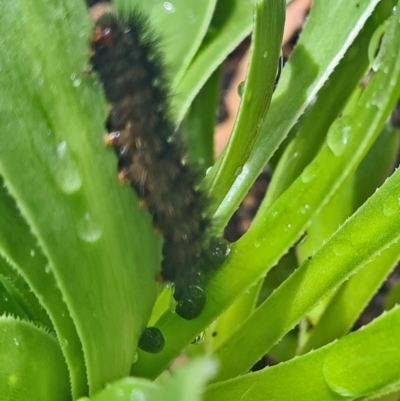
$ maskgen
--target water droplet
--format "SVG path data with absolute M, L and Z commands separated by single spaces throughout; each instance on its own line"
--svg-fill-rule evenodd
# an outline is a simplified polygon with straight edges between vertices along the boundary
M 301 209 L 301 213 L 306 214 L 309 210 L 310 208 L 308 204 L 304 204 Z
M 199 344 L 203 342 L 205 337 L 205 331 L 203 331 L 199 333 L 191 343 L 193 345 Z
M 386 199 L 383 206 L 383 212 L 385 216 L 391 216 L 399 212 L 399 198 L 397 197 L 390 197 Z
M 33 257 L 35 256 L 35 251 L 36 250 L 32 249 L 30 251 L 30 256 Z
M 267 58 L 268 54 L 268 51 L 265 51 L 263 54 L 263 58 Z
M 334 124 L 328 134 L 327 140 L 327 144 L 329 148 L 335 156 L 340 156 L 343 152 L 348 142 L 349 136 L 350 130 L 351 132 L 351 128 L 343 119 L 338 121 L 336 124 Z
M 69 343 L 67 339 L 66 338 L 62 338 L 60 341 L 60 345 L 62 349 L 66 348 L 67 347 Z
M 316 177 L 317 173 L 316 167 L 312 165 L 308 165 L 304 170 L 301 176 L 301 178 L 304 183 L 308 183 L 314 179 Z
M 89 213 L 85 213 L 79 222 L 78 221 L 77 230 L 78 236 L 85 242 L 93 243 L 97 241 L 102 235 L 102 230 L 94 222 L 91 217 Z
M 17 338 L 15 337 L 14 336 L 13 341 L 16 346 L 19 346 L 19 342 Z
M 51 269 L 50 265 L 48 263 L 45 267 L 45 273 L 48 274 L 50 273 Z
M 173 3 L 168 2 L 164 2 L 163 5 L 163 7 L 166 11 L 171 12 L 175 12 L 175 9 L 173 5 L 171 4 Z
M 292 227 L 292 225 L 291 224 L 287 224 L 286 228 L 287 226 L 287 229 L 291 229 Z
M 136 389 L 135 389 L 131 391 L 129 401 L 146 401 L 147 398 L 145 394 L 142 390 Z
M 73 87 L 79 87 L 81 85 L 82 81 L 80 78 L 77 78 L 73 80 Z
M 66 142 L 62 142 L 56 147 L 57 159 L 52 167 L 55 175 L 56 181 L 58 185 L 63 192 L 67 194 L 71 194 L 77 191 L 81 188 L 82 182 L 81 178 L 76 165 L 70 153 Z
M 134 356 L 133 357 L 132 364 L 136 363 L 139 357 L 138 352 L 135 352 Z

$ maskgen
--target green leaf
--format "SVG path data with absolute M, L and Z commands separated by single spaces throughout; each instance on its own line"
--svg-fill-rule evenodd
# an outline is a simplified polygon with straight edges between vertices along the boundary
M 199 49 L 180 82 L 175 91 L 176 95 L 173 101 L 173 108 L 175 112 L 177 124 L 181 122 L 194 98 L 211 75 L 217 68 L 245 37 L 251 33 L 252 25 L 252 13 L 254 0 L 219 0 L 217 4 L 210 26 Z
M 400 304 L 400 283 L 399 283 L 392 288 L 391 289 L 385 301 L 385 309 L 388 310 L 392 308 L 397 304 Z
M 281 53 L 281 46 L 285 16 L 285 1 L 256 1 L 254 12 L 254 27 L 248 67 L 243 89 L 243 93 L 234 127 L 226 149 L 213 167 L 205 181 L 212 180 L 209 184 L 210 198 L 213 202 L 218 202 L 222 199 L 221 194 L 226 194 L 236 177 L 241 174 L 243 165 L 247 160 L 256 142 L 260 136 L 262 127 L 268 111 L 274 89 L 279 57 Z M 216 206 L 211 205 L 214 210 Z
M 43 251 L 78 333 L 83 349 L 90 392 L 100 389 L 105 383 L 127 375 L 133 360 L 139 336 L 149 316 L 156 290 L 155 276 L 160 266 L 160 242 L 154 234 L 149 214 L 138 209 L 136 197 L 130 188 L 121 186 L 116 177 L 116 161 L 112 151 L 106 149 L 102 141 L 106 111 L 105 103 L 94 78 L 81 72 L 88 64 L 86 40 L 92 35 L 87 12 L 82 1 L 52 1 L 40 0 L 33 3 L 25 0 L 4 3 L 0 17 L 0 35 L 3 39 L 0 45 L 1 70 L 0 79 L 0 117 L 2 141 L 4 145 L 0 147 L 0 171 L 6 186 Z M 59 341 L 66 348 L 73 339 L 59 332 Z M 36 281 L 46 277 L 45 264 L 36 273 Z
M 400 248 L 399 244 L 394 244 L 377 258 L 366 266 L 340 287 L 330 302 L 317 325 L 308 333 L 308 338 L 301 351 L 303 353 L 323 345 L 347 333 L 356 321 L 363 310 L 396 264 L 400 256 Z M 327 217 L 340 215 L 346 205 L 355 207 L 363 203 L 382 183 L 387 176 L 395 160 L 398 146 L 398 132 L 387 125 L 353 176 L 351 182 L 346 183 L 352 193 L 353 201 L 347 202 L 337 202 L 336 210 L 331 207 L 322 211 Z M 321 213 L 316 219 L 320 227 L 324 227 L 327 219 L 321 219 Z M 319 236 L 319 245 L 328 238 L 331 233 L 326 236 Z M 302 248 L 301 253 L 306 256 L 308 252 Z M 307 246 L 308 239 L 302 246 Z M 378 165 L 375 160 L 381 160 Z
M 216 118 L 216 112 L 218 105 L 220 86 L 220 80 L 221 70 L 217 69 L 211 76 L 195 98 L 183 123 L 182 129 L 187 147 L 188 151 L 188 159 L 191 164 L 201 171 L 203 177 L 208 169 L 213 163 L 214 157 L 214 134 Z
M 231 247 L 231 253 L 222 266 L 215 272 L 206 289 L 207 302 L 204 310 L 199 317 L 190 322 L 185 322 L 170 312 L 166 312 L 155 325 L 160 329 L 168 340 L 163 351 L 159 354 L 150 356 L 141 354 L 133 369 L 135 374 L 150 377 L 157 376 L 178 353 L 181 348 L 192 341 L 195 336 L 206 327 L 241 295 L 265 275 L 298 239 L 309 223 L 311 217 L 317 213 L 341 184 L 356 168 L 380 132 L 400 93 L 399 73 L 400 69 L 400 59 L 394 49 L 400 38 L 397 24 L 393 23 L 386 33 L 381 51 L 383 68 L 379 69 L 371 79 L 350 119 L 340 119 L 331 127 L 327 143 L 314 160 L 284 194 L 263 214 L 258 214 L 248 232 L 235 244 Z M 271 326 L 260 326 L 256 317 L 252 320 L 255 325 L 243 330 L 242 335 L 247 339 L 236 342 L 240 336 L 231 336 L 231 345 L 224 349 L 223 365 L 218 377 L 229 377 L 247 370 L 258 358 L 310 310 L 304 310 L 303 315 L 299 315 L 276 337 L 271 334 L 274 339 L 266 348 L 267 340 L 246 340 L 254 335 L 266 336 L 265 331 Z M 351 127 L 351 133 L 343 147 L 342 132 L 347 126 Z M 269 319 L 283 309 L 277 308 L 269 311 L 260 319 Z M 306 298 L 314 306 L 319 299 Z M 320 298 L 325 294 L 325 290 L 321 289 Z M 278 325 L 273 330 L 279 332 Z M 236 352 L 241 347 L 244 352 Z M 246 345 L 252 349 L 243 349 Z
M 400 381 L 400 370 L 398 362 L 398 355 L 400 351 L 400 308 L 397 308 L 385 314 L 360 330 L 347 336 L 333 344 L 329 345 L 305 355 L 263 370 L 221 383 L 210 386 L 204 395 L 204 401 L 224 400 L 237 401 L 260 401 L 267 400 L 284 401 L 288 400 L 309 401 L 327 401 L 354 400 L 364 395 L 372 396 L 380 393 L 388 393 L 399 387 Z
M 380 69 L 373 75 L 352 114 L 335 122 L 328 133 L 327 143 L 303 173 L 275 203 L 262 215 L 258 214 L 249 231 L 239 240 L 226 264 L 229 269 L 229 289 L 218 296 L 220 305 L 222 297 L 243 287 L 247 278 L 259 279 L 259 274 L 273 266 L 279 258 L 295 241 L 307 225 L 311 214 L 318 212 L 334 191 L 355 168 L 379 134 L 400 93 L 400 58 L 395 49 L 400 39 L 400 26 L 397 19 L 398 8 L 392 19 L 382 43 Z M 393 225 L 399 208 L 396 193 L 400 175 L 396 173 L 380 189 L 314 256 L 312 260 L 308 260 L 272 295 L 252 315 L 216 352 L 222 366 L 217 379 L 225 379 L 246 371 L 325 296 L 363 265 L 397 240 L 398 234 Z M 222 268 L 215 275 L 211 285 L 216 285 L 223 276 Z M 239 274 L 239 268 L 252 260 L 252 266 Z M 260 326 L 258 322 L 269 319 L 272 325 Z
M 315 102 L 311 105 L 302 119 L 296 136 L 287 147 L 275 170 L 265 198 L 263 202 L 263 208 L 266 208 L 281 195 L 300 174 L 316 155 L 322 146 L 329 128 L 332 123 L 337 117 L 359 83 L 366 71 L 369 64 L 368 51 L 370 40 L 375 31 L 390 14 L 391 10 L 386 6 L 385 2 L 380 2 L 373 14 L 366 22 L 359 34 L 349 48 L 337 67 L 319 92 Z
M 302 264 L 251 316 L 216 352 L 221 364 L 221 368 L 218 375 L 220 379 L 225 379 L 246 371 L 261 356 L 299 321 L 301 317 L 315 307 L 320 300 L 355 272 L 400 238 L 400 234 L 397 228 L 400 223 L 400 216 L 397 198 L 400 188 L 400 170 L 398 170 L 330 239 L 311 259 Z M 259 321 L 268 320 L 269 324 L 261 327 Z
M 172 80 L 171 87 L 176 88 L 191 61 L 199 47 L 210 23 L 217 0 L 188 1 L 184 0 L 163 1 L 153 0 L 113 0 L 117 9 L 126 11 L 137 8 L 144 11 L 150 15 L 150 22 L 156 34 L 160 36 L 160 44 L 164 54 L 167 67 L 171 70 L 170 75 Z
M 220 176 L 220 180 L 214 181 L 215 172 L 219 167 L 218 163 L 205 179 L 205 186 L 214 188 L 210 195 L 214 202 L 214 217 L 217 222 L 216 231 L 222 230 L 261 171 L 280 144 L 330 75 L 360 31 L 380 0 L 364 0 L 356 2 L 334 2 L 318 1 L 314 3 L 299 41 L 288 62 L 282 72 L 281 78 L 272 100 L 271 106 L 259 137 L 253 147 L 251 154 L 234 155 L 241 162 L 236 166 L 232 166 L 226 176 Z M 330 26 L 335 26 L 335 34 L 326 28 Z M 247 160 L 242 162 L 243 155 Z
M 57 341 L 54 337 L 30 323 L 9 317 L 0 316 L 0 325 L 1 362 L 0 369 L 0 401 L 21 401 L 25 400 L 36 401 L 71 401 L 70 386 L 67 369 L 61 350 Z
M 165 377 L 154 383 L 142 379 L 128 378 L 112 384 L 107 388 L 92 398 L 92 401 L 138 401 L 142 400 L 153 401 L 200 401 L 203 388 L 207 380 L 214 375 L 216 369 L 216 365 L 213 361 L 205 359 L 198 359 L 183 367 L 183 366 L 174 371 L 171 377 Z
M 343 396 L 358 397 L 362 395 L 368 395 L 386 388 L 390 389 L 393 385 L 400 385 L 400 365 L 396 356 L 400 351 L 400 322 L 399 307 L 390 313 L 369 325 L 359 332 L 348 336 L 332 346 L 328 353 L 324 362 L 323 373 L 326 381 L 330 388 Z
M 35 298 L 34 294 L 50 316 L 67 362 L 71 379 L 72 392 L 75 397 L 87 393 L 87 378 L 81 342 L 67 306 L 63 300 L 62 294 L 56 284 L 56 280 L 50 266 L 49 262 L 38 245 L 37 240 L 32 234 L 26 222 L 22 217 L 14 201 L 6 191 L 5 186 L 0 187 L 0 252 L 16 272 L 7 272 L 15 280 L 20 275 L 29 287 L 33 294 L 21 288 L 25 295 L 30 301 L 30 306 L 34 305 L 35 301 L 31 297 Z M 47 320 L 41 318 L 41 324 L 47 325 Z

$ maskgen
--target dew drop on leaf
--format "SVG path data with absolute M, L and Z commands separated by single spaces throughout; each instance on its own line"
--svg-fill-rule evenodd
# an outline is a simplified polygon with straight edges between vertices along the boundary
M 52 169 L 54 173 L 57 184 L 62 191 L 68 195 L 74 193 L 80 189 L 82 184 L 82 180 L 77 168 L 76 164 L 73 159 L 69 151 L 68 146 L 66 142 L 61 142 L 57 147 L 57 157 Z
M 164 10 L 168 12 L 175 12 L 175 8 L 172 3 L 168 2 L 164 2 L 163 5 Z
M 310 165 L 306 167 L 301 176 L 301 178 L 304 183 L 308 183 L 313 180 L 316 176 L 317 175 L 317 171 L 315 167 L 311 165 Z
M 146 401 L 147 399 L 146 395 L 143 391 L 138 389 L 135 389 L 131 391 L 129 401 Z
M 308 204 L 304 204 L 301 209 L 301 213 L 306 214 L 308 211 L 309 213 L 310 208 Z
M 102 231 L 95 223 L 92 219 L 89 213 L 85 213 L 81 219 L 78 223 L 77 227 L 77 231 L 78 235 L 83 241 L 91 243 L 96 242 L 102 235 Z
M 332 127 L 328 134 L 327 140 L 327 144 L 329 148 L 335 156 L 340 156 L 343 152 L 348 142 L 349 138 L 349 134 L 352 128 L 348 125 L 343 120 L 339 120 L 337 124 Z

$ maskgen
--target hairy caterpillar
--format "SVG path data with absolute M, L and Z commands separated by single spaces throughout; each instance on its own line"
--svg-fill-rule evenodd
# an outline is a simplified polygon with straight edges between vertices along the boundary
M 117 155 L 119 175 L 133 187 L 152 216 L 155 227 L 160 230 L 164 238 L 162 268 L 161 273 L 162 279 L 175 284 L 174 298 L 178 301 L 176 311 L 182 318 L 191 319 L 197 316 L 204 307 L 204 271 L 213 263 L 210 253 L 205 244 L 209 222 L 204 216 L 207 199 L 196 187 L 198 180 L 197 174 L 185 161 L 185 149 L 174 136 L 175 128 L 169 113 L 169 91 L 162 56 L 158 48 L 158 41 L 149 27 L 149 21 L 142 13 L 135 11 L 127 18 L 108 11 L 100 16 L 95 23 L 95 30 L 92 46 L 91 65 L 98 75 L 111 108 L 106 124 L 108 134 L 105 139 L 114 149 Z M 216 252 L 221 253 L 217 245 Z

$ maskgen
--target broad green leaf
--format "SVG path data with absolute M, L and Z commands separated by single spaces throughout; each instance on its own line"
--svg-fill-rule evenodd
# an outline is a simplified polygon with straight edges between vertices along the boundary
M 160 47 L 163 52 L 172 82 L 171 87 L 176 88 L 192 59 L 199 47 L 210 23 L 217 0 L 206 0 L 198 1 L 176 0 L 167 1 L 151 0 L 113 0 L 117 9 L 131 10 L 136 8 L 149 14 L 149 21 L 156 35 L 160 36 Z
M 82 343 L 90 392 L 98 390 L 106 383 L 128 375 L 134 356 L 138 338 L 148 318 L 155 296 L 156 284 L 154 278 L 159 267 L 160 255 L 160 242 L 154 235 L 149 215 L 138 209 L 136 197 L 130 188 L 121 186 L 116 177 L 116 161 L 112 151 L 105 149 L 102 138 L 107 111 L 104 100 L 94 78 L 81 72 L 88 65 L 87 40 L 91 35 L 89 18 L 83 2 L 58 0 L 57 2 L 18 0 L 2 4 L 0 18 L 0 60 L 0 118 L 2 141 L 0 149 L 0 174 L 49 263 Z M 65 348 L 69 343 L 69 338 L 63 338 Z M 47 276 L 43 265 L 41 275 Z
M 334 343 L 300 357 L 263 370 L 258 372 L 239 377 L 235 379 L 209 386 L 205 394 L 204 401 L 262 401 L 266 400 L 283 401 L 289 400 L 308 401 L 326 401 L 355 400 L 364 395 L 372 396 L 380 392 L 389 392 L 399 386 L 400 378 L 400 370 L 398 362 L 398 354 L 400 350 L 400 311 L 398 307 L 390 312 L 385 314 L 360 330 L 345 337 Z
M 232 164 L 230 170 L 226 174 L 215 181 L 215 175 L 219 168 L 218 161 L 206 177 L 204 184 L 208 187 L 212 186 L 213 190 L 210 195 L 213 200 L 214 217 L 217 222 L 216 231 L 222 230 L 261 171 L 290 130 L 324 84 L 359 33 L 380 0 L 347 1 L 335 2 L 318 0 L 314 3 L 304 29 L 295 49 L 282 72 L 281 78 L 272 100 L 271 106 L 260 135 L 253 147 L 251 153 L 246 155 L 242 154 L 231 155 L 240 161 L 236 166 Z M 335 26 L 335 34 L 330 33 L 329 26 Z M 247 160 L 243 163 L 244 155 Z
M 34 401 L 70 401 L 71 399 L 69 379 L 67 369 L 59 344 L 55 338 L 51 335 L 28 322 L 17 320 L 11 317 L 0 316 L 0 343 L 2 347 L 1 352 L 0 377 L 0 401 L 23 401 L 27 400 Z

